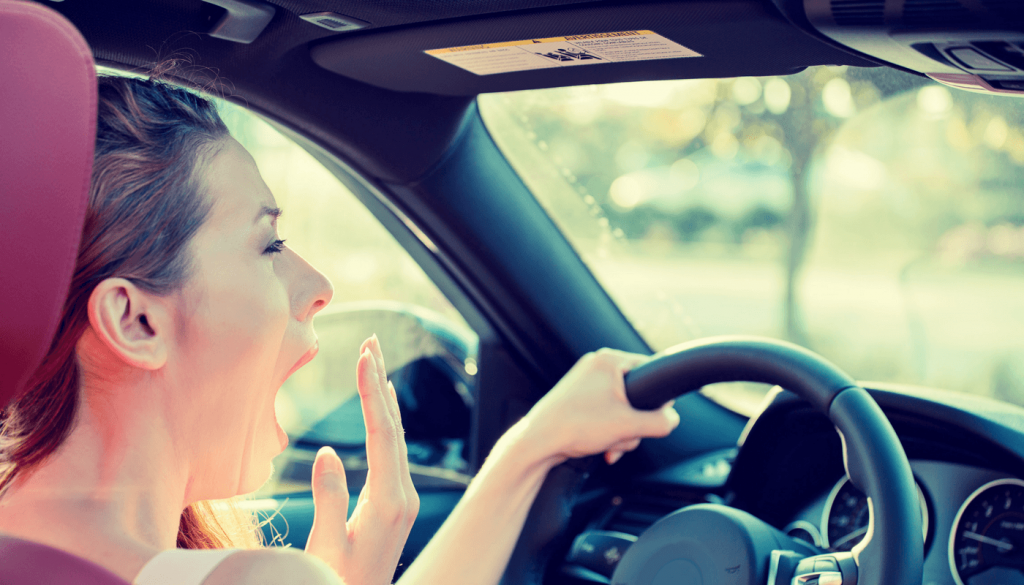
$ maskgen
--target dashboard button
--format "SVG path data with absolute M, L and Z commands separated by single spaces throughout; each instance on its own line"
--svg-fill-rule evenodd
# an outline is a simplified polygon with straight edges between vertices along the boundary
M 633 543 L 638 539 L 634 535 L 619 532 L 594 530 L 582 533 L 574 541 L 566 560 L 569 563 L 581 566 L 589 570 L 610 578 L 613 573 L 618 562 Z
M 819 573 L 826 572 L 838 572 L 840 571 L 838 563 L 835 559 L 829 558 L 817 558 L 814 562 L 814 571 Z

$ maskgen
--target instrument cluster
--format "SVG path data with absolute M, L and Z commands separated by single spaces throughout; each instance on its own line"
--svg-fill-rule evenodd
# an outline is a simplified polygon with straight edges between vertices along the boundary
M 956 585 L 1024 585 L 1024 481 L 987 470 L 947 463 L 912 461 L 920 498 L 925 546 L 925 583 Z M 802 512 L 784 530 L 792 536 L 832 552 L 849 551 L 862 541 L 868 531 L 872 513 L 869 499 L 844 476 L 837 481 L 828 494 L 821 497 Z
M 961 506 L 954 522 L 949 543 L 949 563 L 957 585 L 1024 585 L 1024 481 L 1009 478 L 992 481 L 978 488 Z

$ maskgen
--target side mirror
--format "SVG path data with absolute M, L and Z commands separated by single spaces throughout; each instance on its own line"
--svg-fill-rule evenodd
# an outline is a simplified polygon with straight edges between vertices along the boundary
M 399 369 L 391 378 L 395 387 L 407 441 L 436 441 L 458 439 L 468 439 L 470 432 L 471 413 L 476 400 L 469 387 L 472 383 L 457 356 L 448 355 L 419 358 Z

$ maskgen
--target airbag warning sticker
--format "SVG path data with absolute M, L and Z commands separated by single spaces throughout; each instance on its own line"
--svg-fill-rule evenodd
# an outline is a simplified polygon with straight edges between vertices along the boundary
M 427 50 L 425 53 L 478 75 L 483 75 L 549 68 L 595 64 L 680 58 L 703 56 L 696 52 L 648 30 L 590 34 L 515 41 Z

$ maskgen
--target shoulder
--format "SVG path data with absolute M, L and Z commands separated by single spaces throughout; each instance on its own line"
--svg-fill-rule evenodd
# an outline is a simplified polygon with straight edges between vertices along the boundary
M 292 548 L 266 548 L 260 549 L 239 551 L 224 559 L 210 575 L 204 580 L 203 585 L 277 585 L 281 583 L 300 585 L 341 585 L 341 581 L 335 572 L 317 557 Z

